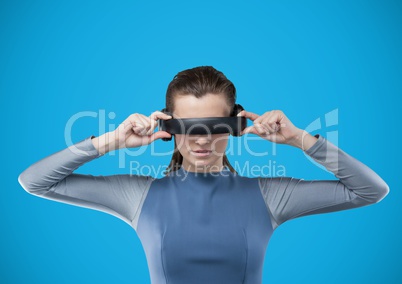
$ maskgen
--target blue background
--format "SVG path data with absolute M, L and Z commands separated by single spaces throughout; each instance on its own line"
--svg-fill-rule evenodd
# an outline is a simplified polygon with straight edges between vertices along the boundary
M 0 255 L 1 283 L 149 283 L 149 274 L 144 251 L 134 230 L 116 217 L 97 211 L 42 199 L 26 193 L 17 181 L 18 175 L 31 164 L 48 155 L 65 148 L 64 131 L 67 121 L 75 114 L 83 111 L 115 113 L 115 118 L 106 118 L 107 125 L 118 125 L 131 113 L 138 112 L 148 115 L 164 107 L 167 85 L 178 71 L 202 65 L 211 65 L 224 73 L 237 86 L 238 100 L 247 110 L 260 114 L 273 109 L 281 109 L 297 127 L 304 128 L 317 119 L 324 121 L 326 112 L 338 110 L 337 124 L 314 132 L 327 137 L 330 130 L 338 134 L 338 146 L 376 171 L 390 186 L 390 194 L 380 203 L 362 208 L 299 218 L 283 224 L 271 237 L 264 266 L 263 283 L 401 283 L 401 217 L 400 162 L 400 131 L 401 111 L 399 99 L 402 90 L 401 29 L 402 2 L 397 1 L 135 1 L 18 1 L 0 1 L 0 79 L 3 162 L 0 213 L 2 229 Z M 277 156 L 254 157 L 247 153 L 230 157 L 231 164 L 247 162 L 262 166 L 270 160 L 285 166 L 287 175 L 307 179 L 336 179 L 333 175 L 309 161 L 299 149 L 286 145 L 277 145 Z M 118 168 L 118 155 L 108 155 L 82 166 L 75 172 L 97 175 L 128 173 L 128 168 Z M 73 143 L 92 135 L 100 135 L 98 119 L 88 117 L 79 120 L 74 126 L 72 135 Z M 139 157 L 125 157 L 145 165 L 167 165 L 171 156 L 152 157 L 150 147 Z M 263 140 L 252 143 L 259 150 L 271 149 L 272 143 Z M 154 143 L 156 149 L 171 149 L 172 144 L 159 140 Z

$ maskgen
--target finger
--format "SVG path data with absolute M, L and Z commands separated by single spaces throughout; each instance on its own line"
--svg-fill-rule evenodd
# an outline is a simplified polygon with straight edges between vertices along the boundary
M 145 135 L 148 130 L 149 122 L 147 122 L 147 117 L 143 115 L 139 114 L 133 114 L 127 119 L 127 123 L 131 125 L 131 128 L 134 133 L 142 136 Z
M 152 142 L 158 139 L 165 138 L 170 138 L 173 136 L 167 132 L 163 131 L 158 131 L 151 134 L 152 135 L 146 136 L 149 138 L 149 142 Z
M 124 121 L 117 127 L 123 129 L 125 133 L 128 129 L 129 129 L 133 127 L 133 125 L 130 120 L 128 120 L 128 119 Z
M 156 112 L 153 112 L 150 116 L 152 119 L 156 121 L 158 119 L 171 119 L 172 117 L 172 116 L 165 113 L 158 111 L 154 111 Z
M 268 118 L 267 121 L 268 124 L 272 125 L 276 124 L 279 127 L 285 127 L 286 125 L 285 121 L 287 120 L 285 115 L 284 115 L 282 111 L 275 111 L 275 115 L 271 117 Z
M 260 116 L 254 113 L 243 110 L 236 116 L 243 116 L 247 118 L 248 118 L 253 121 L 259 117 Z
M 138 129 L 142 128 L 140 124 L 139 126 L 134 119 L 130 118 L 128 119 L 127 119 L 120 124 L 118 128 L 120 128 L 119 132 L 125 135 L 128 133 L 129 133 L 130 129 L 135 133 L 138 132 Z
M 276 115 L 274 111 L 270 111 L 268 112 L 267 112 L 262 115 L 257 119 L 253 122 L 262 123 L 266 121 L 271 120 Z
M 133 129 L 134 133 L 140 136 L 147 136 L 152 134 L 148 132 L 150 131 L 142 126 L 137 126 L 139 127 L 134 127 Z
M 268 123 L 269 126 L 273 129 L 274 129 L 275 132 L 277 132 L 282 128 L 286 127 L 286 123 L 282 123 L 279 121 L 275 121 L 277 122 Z
M 261 123 L 265 125 L 269 128 L 271 132 L 278 132 L 281 127 L 281 125 L 285 125 L 284 123 L 280 123 L 280 122 L 282 118 L 278 112 L 272 112 L 272 115 L 267 115 L 269 116 L 265 117 Z
M 246 127 L 242 132 L 241 130 L 241 135 L 243 135 L 247 133 L 249 133 L 258 134 L 256 130 L 253 125 L 248 127 Z
M 138 124 L 132 128 L 132 129 L 134 133 L 142 136 L 146 135 L 146 134 L 148 131 L 149 130 L 145 124 L 141 122 L 136 121 L 135 123 Z
M 276 123 L 270 124 L 267 122 L 263 122 L 260 124 L 264 125 L 264 127 L 269 131 L 267 132 L 273 133 L 278 131 L 279 125 L 278 127 Z
M 255 128 L 258 132 L 261 135 L 265 135 L 270 133 L 269 129 L 264 125 L 262 125 L 264 124 L 254 123 Z
M 139 118 L 140 122 L 138 124 L 142 126 L 142 129 L 138 130 L 141 135 L 152 135 L 150 134 L 154 131 L 155 125 L 155 120 L 151 118 L 151 116 L 148 117 L 144 115 L 141 115 Z
M 134 117 L 130 118 L 131 123 L 132 121 L 133 127 L 137 127 L 137 126 L 145 129 L 146 128 L 150 125 L 149 121 L 147 121 L 147 117 L 143 115 L 137 115 Z
M 151 134 L 152 132 L 158 124 L 158 119 L 162 119 L 166 120 L 168 119 L 172 119 L 172 116 L 165 113 L 158 111 L 154 111 L 150 116 L 150 121 L 151 127 L 148 132 L 150 132 L 147 134 Z

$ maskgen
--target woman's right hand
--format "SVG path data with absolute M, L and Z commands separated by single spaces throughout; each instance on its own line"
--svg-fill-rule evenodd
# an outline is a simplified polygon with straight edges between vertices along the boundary
M 155 132 L 154 131 L 158 124 L 158 119 L 162 119 L 167 120 L 172 118 L 171 116 L 159 111 L 155 111 L 148 117 L 142 114 L 136 113 L 132 114 L 123 121 L 114 132 L 113 135 L 119 149 L 124 148 L 132 148 L 141 146 L 149 144 L 158 139 L 163 138 L 169 138 L 172 136 L 167 132 L 163 131 L 159 131 Z
M 95 148 L 102 154 L 104 154 L 110 151 L 125 148 L 133 148 L 152 143 L 154 140 L 162 138 L 169 138 L 172 136 L 168 132 L 162 131 L 153 132 L 158 123 L 158 119 L 165 119 L 163 120 L 171 119 L 172 117 L 160 111 L 156 111 L 148 117 L 144 115 L 137 113 L 132 114 L 128 117 L 113 131 L 105 133 L 98 137 L 92 138 L 92 142 Z

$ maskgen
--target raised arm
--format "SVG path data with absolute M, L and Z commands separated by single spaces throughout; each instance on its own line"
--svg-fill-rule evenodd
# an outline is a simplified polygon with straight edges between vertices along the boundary
M 288 220 L 303 216 L 355 208 L 379 202 L 389 193 L 389 187 L 382 178 L 367 166 L 343 151 L 319 134 L 314 136 L 319 139 L 304 152 L 335 175 L 340 180 L 307 180 L 288 177 L 282 177 L 268 178 L 260 177 L 259 181 L 261 192 L 272 219 L 272 224 L 274 229 Z
M 130 225 L 136 214 L 136 210 L 145 196 L 148 188 L 153 178 L 149 176 L 129 175 L 121 175 L 97 176 L 71 173 L 82 165 L 95 159 L 103 155 L 95 147 L 92 141 L 93 135 L 71 146 L 49 156 L 33 164 L 25 170 L 19 175 L 18 180 L 22 187 L 29 193 L 44 198 L 70 204 L 97 210 L 111 214 L 123 220 Z
M 49 156 L 33 164 L 19 175 L 18 181 L 27 192 L 37 196 L 70 204 L 97 210 L 111 214 L 123 220 L 135 229 L 138 218 L 137 214 L 138 210 L 145 199 L 150 185 L 154 178 L 150 176 L 131 175 L 125 174 L 119 175 L 97 176 L 72 173 L 80 166 L 101 156 L 110 151 L 125 148 L 132 148 L 148 144 L 159 138 L 170 137 L 169 133 L 162 131 L 153 132 L 158 119 L 167 119 L 171 117 L 157 110 L 148 117 L 138 113 L 132 114 L 123 121 L 116 130 L 104 134 L 98 137 L 91 136 L 71 146 Z

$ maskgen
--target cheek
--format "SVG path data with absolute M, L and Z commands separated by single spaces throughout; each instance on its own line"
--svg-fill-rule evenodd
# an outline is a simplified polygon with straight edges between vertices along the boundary
M 182 134 L 176 134 L 175 136 L 175 140 L 176 146 L 178 149 L 183 150 L 187 149 L 190 142 L 189 139 L 186 139 L 186 136 Z
M 215 149 L 222 151 L 222 150 L 226 149 L 228 142 L 229 135 L 220 135 L 222 136 L 218 136 L 215 140 L 214 138 L 214 145 L 213 145 Z
M 175 136 L 177 143 L 182 143 L 182 144 L 186 142 L 186 140 L 188 140 L 184 134 L 175 134 Z

